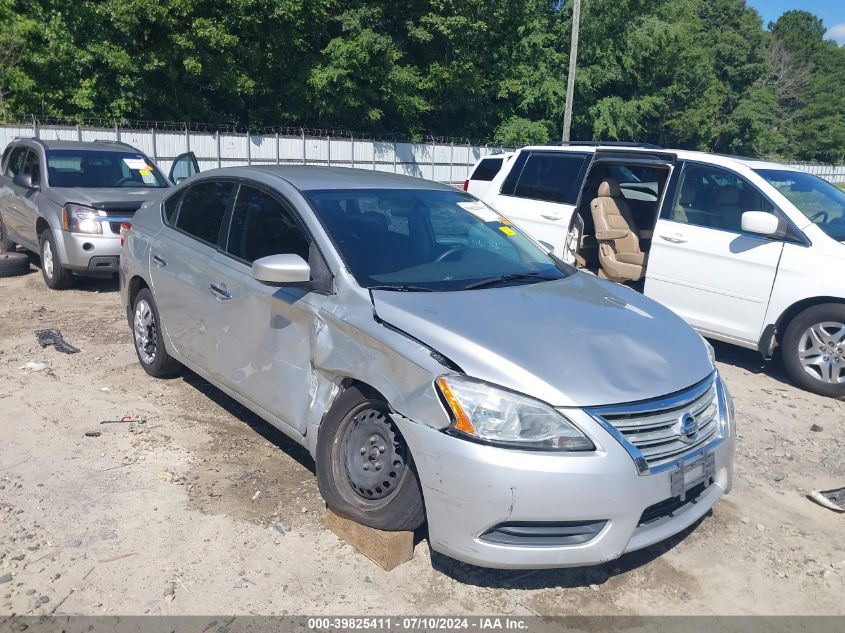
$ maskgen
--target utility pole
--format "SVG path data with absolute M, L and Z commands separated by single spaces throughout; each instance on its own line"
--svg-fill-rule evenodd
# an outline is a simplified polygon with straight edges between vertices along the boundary
M 565 108 L 562 136 L 562 141 L 567 143 L 570 139 L 570 134 L 575 77 L 577 62 L 577 54 L 579 33 L 580 11 L 581 0 L 573 0 L 573 9 L 571 39 Z

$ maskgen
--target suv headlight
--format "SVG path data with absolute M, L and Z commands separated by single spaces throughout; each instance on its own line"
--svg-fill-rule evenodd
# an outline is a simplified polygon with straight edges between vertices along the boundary
M 453 421 L 452 430 L 484 442 L 518 448 L 564 451 L 595 451 L 595 445 L 566 417 L 545 403 L 463 376 L 449 375 L 440 377 L 435 381 Z
M 76 204 L 68 204 L 63 209 L 62 223 L 65 230 L 73 233 L 96 234 L 101 234 L 103 231 L 99 213 L 96 209 Z

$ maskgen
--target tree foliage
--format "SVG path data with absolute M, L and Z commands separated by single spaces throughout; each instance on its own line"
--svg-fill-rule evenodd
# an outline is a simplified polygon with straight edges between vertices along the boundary
M 289 125 L 488 139 L 508 146 L 560 138 L 571 27 L 570 0 L 241 0 L 0 0 L 0 117 L 13 118 L 36 114 L 71 120 L 91 118 L 176 120 L 257 127 Z M 742 0 L 582 0 L 581 32 L 573 114 L 572 138 L 650 141 L 669 147 L 832 161 L 845 159 L 845 49 L 825 40 L 822 20 L 803 10 L 788 11 L 765 30 L 759 14 Z

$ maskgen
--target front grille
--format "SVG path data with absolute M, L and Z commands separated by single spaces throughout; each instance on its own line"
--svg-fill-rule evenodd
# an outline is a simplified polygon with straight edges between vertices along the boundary
M 618 431 L 623 441 L 634 447 L 650 469 L 669 463 L 705 444 L 719 433 L 719 413 L 716 382 L 715 375 L 703 383 L 675 396 L 650 403 L 606 408 L 595 413 Z
M 110 207 L 106 208 L 100 209 L 107 217 L 132 217 L 136 212 L 138 207 Z
M 707 485 L 703 482 L 692 487 L 682 496 L 671 497 L 648 507 L 642 514 L 638 524 L 640 526 L 654 522 L 665 517 L 670 517 L 680 510 L 691 504 L 696 503 L 698 499 L 706 489 Z

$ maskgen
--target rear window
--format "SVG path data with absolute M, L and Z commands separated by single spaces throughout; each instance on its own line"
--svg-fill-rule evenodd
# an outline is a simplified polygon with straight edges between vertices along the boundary
M 480 162 L 471 176 L 471 180 L 484 181 L 492 181 L 493 179 L 500 170 L 503 162 L 503 158 L 490 158 L 488 159 L 484 159 Z
M 575 204 L 581 184 L 584 167 L 589 155 L 558 152 L 531 152 L 525 159 L 518 160 L 502 189 L 503 194 L 564 204 Z
M 212 245 L 217 245 L 220 230 L 225 213 L 231 201 L 235 184 L 231 181 L 205 181 L 197 184 L 187 190 L 180 206 L 176 219 L 176 227 L 188 234 Z

